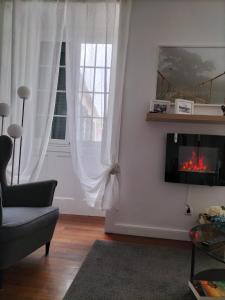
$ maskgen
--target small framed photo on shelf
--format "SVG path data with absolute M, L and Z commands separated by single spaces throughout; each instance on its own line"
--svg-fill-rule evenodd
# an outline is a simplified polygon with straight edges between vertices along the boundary
M 162 100 L 153 100 L 151 101 L 150 112 L 159 113 L 169 113 L 170 107 L 170 103 L 171 103 L 170 101 Z
M 191 101 L 183 99 L 175 99 L 175 113 L 178 114 L 185 114 L 190 115 L 194 114 L 194 101 Z

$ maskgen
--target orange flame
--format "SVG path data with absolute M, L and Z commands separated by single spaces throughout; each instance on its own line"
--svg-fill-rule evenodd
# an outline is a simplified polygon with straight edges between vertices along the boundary
M 204 162 L 204 156 L 200 156 L 200 157 L 197 156 L 195 151 L 192 151 L 192 155 L 191 159 L 184 162 L 180 168 L 180 171 L 185 171 L 200 172 L 204 172 L 208 170 L 208 168 L 207 166 Z

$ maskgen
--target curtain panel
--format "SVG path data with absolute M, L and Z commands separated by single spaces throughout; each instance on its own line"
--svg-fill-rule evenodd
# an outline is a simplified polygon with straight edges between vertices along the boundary
M 1 45 L 0 56 L 0 102 L 7 102 L 10 106 L 10 116 L 6 120 L 8 125 L 14 123 L 21 124 L 22 106 L 22 100 L 18 98 L 17 91 L 18 87 L 24 85 L 29 87 L 31 91 L 31 97 L 25 102 L 25 114 L 23 132 L 23 143 L 21 161 L 21 175 L 20 177 L 22 182 L 37 179 L 41 169 L 48 145 L 54 110 L 58 77 L 58 69 L 62 39 L 63 35 L 65 11 L 66 6 L 64 1 L 49 1 L 31 0 L 27 1 L 19 0 L 2 0 L 0 7 L 1 25 L 0 36 Z M 16 155 L 18 158 L 19 143 L 17 141 Z M 15 159 L 15 170 L 17 170 L 18 159 Z M 16 171 L 14 176 L 17 177 Z
M 125 66 L 129 27 L 129 19 L 131 8 L 131 1 L 120 1 L 114 0 L 106 1 L 84 1 L 80 2 L 67 0 L 66 29 L 66 86 L 68 110 L 68 116 L 69 134 L 73 164 L 74 169 L 80 181 L 84 194 L 84 199 L 90 206 L 102 209 L 110 209 L 118 200 L 119 195 L 118 178 L 119 169 L 118 164 L 119 142 Z

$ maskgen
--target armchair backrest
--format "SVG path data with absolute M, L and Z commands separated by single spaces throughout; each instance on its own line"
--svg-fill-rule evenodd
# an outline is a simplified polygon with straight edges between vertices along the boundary
M 1 183 L 0 186 L 0 226 L 2 226 L 2 194 Z
M 6 174 L 6 170 L 7 166 L 12 154 L 12 150 L 13 146 L 12 141 L 8 136 L 4 135 L 3 135 L 1 136 L 0 137 L 0 184 L 4 186 L 5 185 L 7 185 Z

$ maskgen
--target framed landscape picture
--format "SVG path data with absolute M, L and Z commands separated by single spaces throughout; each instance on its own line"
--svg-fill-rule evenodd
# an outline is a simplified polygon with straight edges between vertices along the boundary
M 176 47 L 164 46 L 159 48 L 159 56 L 157 72 L 157 84 L 156 99 L 163 100 L 169 100 L 173 103 L 177 99 L 187 99 L 199 104 L 217 104 L 219 105 L 224 104 L 225 94 L 225 47 Z

